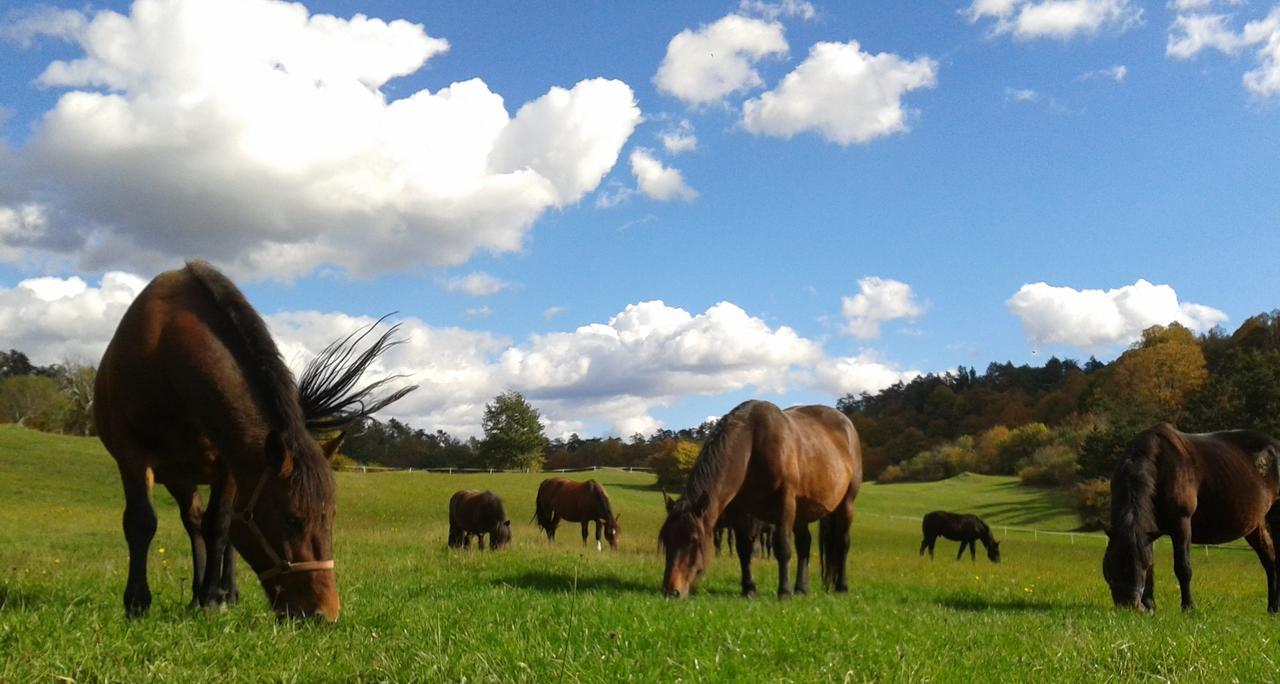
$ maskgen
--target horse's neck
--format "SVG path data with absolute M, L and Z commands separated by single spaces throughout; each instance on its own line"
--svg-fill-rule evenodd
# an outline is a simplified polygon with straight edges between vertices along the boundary
M 720 456 L 721 460 L 716 471 L 704 490 L 708 497 L 708 504 L 703 513 L 703 523 L 711 530 L 729 504 L 739 492 L 745 480 L 748 466 L 752 453 L 753 438 L 749 426 L 743 434 L 736 434 L 727 441 L 726 447 Z

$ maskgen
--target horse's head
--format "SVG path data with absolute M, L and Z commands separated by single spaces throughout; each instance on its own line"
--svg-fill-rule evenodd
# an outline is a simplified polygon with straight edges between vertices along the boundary
M 1151 570 L 1153 562 L 1151 542 L 1146 535 L 1121 535 L 1108 531 L 1108 543 L 1104 554 L 1102 569 L 1104 578 L 1109 586 L 1114 603 L 1117 607 L 1132 608 L 1141 611 L 1150 607 L 1144 600 L 1144 592 L 1148 574 Z
M 319 616 L 330 622 L 338 619 L 340 604 L 333 564 L 332 526 L 335 514 L 334 482 L 327 462 L 337 451 L 342 439 L 341 435 L 322 446 L 308 435 L 296 440 L 296 446 L 290 447 L 278 432 L 271 432 L 266 442 L 266 467 L 256 481 L 239 482 L 234 510 L 232 531 L 235 547 L 257 573 L 272 606 L 282 616 L 302 617 Z
M 611 519 L 600 518 L 597 523 L 603 528 L 603 533 L 612 550 L 617 550 L 621 532 L 618 522 L 622 514 L 618 514 Z
M 994 563 L 999 563 L 1001 559 L 999 547 L 999 542 L 993 540 L 986 548 L 989 560 Z
M 501 549 L 509 544 L 512 536 L 510 523 L 510 519 L 505 519 L 494 528 L 490 535 L 490 548 L 493 550 Z
M 668 596 L 683 597 L 687 595 L 700 574 L 705 570 L 711 551 L 712 533 L 703 518 L 707 497 L 704 493 L 697 503 L 682 499 L 674 505 L 659 533 L 659 542 L 665 550 L 666 560 L 663 582 L 663 593 Z

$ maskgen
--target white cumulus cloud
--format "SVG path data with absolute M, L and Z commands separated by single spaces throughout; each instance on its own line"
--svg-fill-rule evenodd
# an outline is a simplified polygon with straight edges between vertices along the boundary
M 392 100 L 383 89 L 391 79 L 412 74 L 450 45 L 417 24 L 356 15 L 348 19 L 309 13 L 303 5 L 269 0 L 137 0 L 128 16 L 106 10 L 86 17 L 83 29 L 61 33 L 74 39 L 84 56 L 49 64 L 37 81 L 42 87 L 67 90 L 46 113 L 29 141 L 10 157 L 0 175 L 47 178 L 38 195 L 46 221 L 39 234 L 19 242 L 0 232 L 0 256 L 35 250 L 75 255 L 83 268 L 130 267 L 152 270 L 178 256 L 199 255 L 253 277 L 291 277 L 330 263 L 360 275 L 410 268 L 420 264 L 458 264 L 478 250 L 501 252 L 519 249 L 533 223 L 547 210 L 574 205 L 612 169 L 641 116 L 630 87 L 617 80 L 589 79 L 567 88 L 556 87 L 510 114 L 502 98 L 477 77 Z M 5 201 L 10 212 L 38 200 L 30 199 Z
M 66 360 L 97 364 L 119 320 L 146 282 L 137 276 L 120 272 L 107 272 L 94 287 L 78 277 L 43 277 L 27 279 L 8 289 L 0 288 L 0 349 L 16 349 L 27 354 L 34 364 L 47 365 Z
M 697 197 L 698 193 L 686 184 L 679 170 L 665 166 L 653 156 L 650 150 L 643 148 L 638 148 L 631 153 L 630 158 L 631 169 L 636 179 L 639 191 L 651 198 L 661 201 L 678 200 L 691 201 Z
M 460 276 L 451 278 L 445 282 L 446 289 L 451 292 L 460 292 L 474 297 L 489 296 L 510 288 L 511 284 L 485 272 L 475 272 L 464 276 Z
M 1233 55 L 1247 49 L 1253 51 L 1258 65 L 1243 74 L 1242 81 L 1247 91 L 1259 97 L 1270 98 L 1280 96 L 1280 5 L 1276 5 L 1265 17 L 1247 22 L 1237 31 L 1228 26 L 1232 18 L 1228 15 L 1201 13 L 1179 14 L 1170 28 L 1165 54 L 1175 59 L 1185 60 L 1193 58 L 1203 50 L 1210 49 Z
M 1194 331 L 1205 331 L 1228 318 L 1224 312 L 1208 306 L 1180 301 L 1174 289 L 1168 285 L 1156 285 L 1140 279 L 1132 285 L 1106 290 L 1078 290 L 1073 288 L 1052 286 L 1043 282 L 1023 285 L 1006 303 L 1012 313 L 1018 317 L 1030 341 L 1034 343 L 1057 343 L 1087 349 L 1132 342 L 1139 338 L 1143 330 L 1153 325 L 1167 325 L 1176 321 Z
M 902 103 L 903 96 L 910 91 L 935 87 L 937 63 L 928 57 L 908 60 L 891 53 L 870 54 L 862 51 L 856 40 L 845 43 L 819 42 L 812 47 L 807 58 L 775 88 L 745 102 L 743 106 L 743 124 L 745 129 L 755 133 L 788 138 L 801 132 L 814 132 L 831 141 L 843 145 L 866 142 L 875 138 L 907 130 L 907 112 Z
M 903 370 L 896 365 L 885 361 L 872 352 L 865 351 L 856 356 L 831 358 L 820 365 L 814 371 L 814 388 L 836 396 L 847 394 L 875 393 L 899 382 L 908 382 L 921 374 L 919 370 Z
M 660 135 L 660 139 L 664 148 L 668 154 L 675 155 L 691 151 L 696 149 L 698 141 L 691 122 L 683 118 L 678 124 L 663 131 Z
M 1130 0 L 974 0 L 965 13 L 973 23 L 985 19 L 995 20 L 991 31 L 995 35 L 1008 34 L 1019 40 L 1047 38 L 1065 41 L 1080 36 L 1093 36 L 1104 30 L 1124 32 L 1142 23 L 1143 10 Z
M 674 96 L 690 105 L 705 105 L 718 102 L 730 94 L 755 88 L 763 83 L 754 65 L 769 56 L 786 56 L 788 49 L 782 25 L 776 22 L 730 14 L 709 25 L 700 26 L 697 30 L 685 29 L 670 40 L 664 59 L 653 79 L 660 91 Z
M 905 318 L 917 318 L 924 310 L 910 285 L 896 280 L 873 277 L 858 280 L 859 292 L 856 296 L 842 298 L 842 313 L 847 322 L 846 332 L 857 339 L 873 339 L 879 337 L 881 324 L 886 321 Z

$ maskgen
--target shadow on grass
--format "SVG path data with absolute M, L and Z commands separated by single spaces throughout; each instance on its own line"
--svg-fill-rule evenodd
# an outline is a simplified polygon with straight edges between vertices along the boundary
M 1025 599 L 1002 599 L 992 600 L 977 596 L 961 594 L 940 597 L 937 601 L 937 605 L 954 610 L 969 612 L 983 612 L 988 611 L 1044 613 L 1058 611 L 1063 609 L 1077 607 L 1076 605 L 1051 601 L 1046 601 Z
M 639 593 L 656 595 L 660 594 L 658 583 L 652 582 L 641 582 L 610 576 L 575 576 L 544 571 L 527 571 L 517 575 L 496 577 L 493 582 L 497 584 L 547 593 L 604 592 L 616 592 Z

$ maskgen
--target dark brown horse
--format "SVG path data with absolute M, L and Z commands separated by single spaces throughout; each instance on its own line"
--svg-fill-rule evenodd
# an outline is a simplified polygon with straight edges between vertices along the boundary
M 331 530 L 335 511 L 334 484 L 328 461 L 340 445 L 340 434 L 321 445 L 313 433 L 335 434 L 346 424 L 379 409 L 413 388 L 406 388 L 381 399 L 372 395 L 386 380 L 353 390 L 365 368 L 389 345 L 390 330 L 361 353 L 354 349 L 373 326 L 334 343 L 310 363 L 298 385 L 284 363 L 263 321 L 231 281 L 204 262 L 190 262 L 185 268 L 160 274 L 143 290 L 125 313 L 99 365 L 94 405 L 95 421 L 101 439 L 118 464 L 125 495 L 124 528 L 130 559 L 124 602 L 128 616 L 144 614 L 152 601 L 146 574 L 147 554 L 157 523 L 150 495 L 154 482 L 164 484 L 177 501 L 193 552 L 193 603 L 212 607 L 236 599 L 232 546 L 256 571 L 274 609 L 285 615 L 319 615 L 335 621 L 340 609 L 333 563 Z M 201 511 L 199 484 L 211 484 L 209 509 Z
M 478 548 L 483 548 L 485 535 L 489 534 L 490 550 L 497 550 L 506 546 L 511 541 L 511 530 L 510 521 L 505 512 L 501 499 L 491 491 L 466 490 L 456 492 L 451 498 L 449 505 L 449 527 L 448 546 L 456 548 L 468 548 L 472 534 L 477 537 Z
M 792 594 L 787 568 L 792 555 L 790 536 L 794 532 L 797 554 L 795 593 L 809 592 L 808 567 L 811 539 L 808 523 L 819 520 L 819 545 L 824 583 L 840 592 L 848 591 L 846 565 L 854 501 L 862 482 L 861 447 L 854 427 L 845 415 L 827 406 L 799 406 L 782 410 L 766 401 L 746 401 L 721 418 L 704 445 L 688 479 L 684 496 L 674 504 L 658 536 L 667 554 L 662 590 L 668 595 L 685 596 L 710 561 L 715 523 L 722 515 L 733 521 L 742 576 L 742 594 L 752 596 L 756 589 L 750 570 L 752 517 L 777 525 L 772 547 L 779 566 L 779 597 Z
M 971 560 L 976 560 L 976 541 L 982 541 L 990 561 L 996 563 L 1000 562 L 999 544 L 994 538 L 987 524 L 978 517 L 971 514 L 960 514 L 941 511 L 934 511 L 925 515 L 922 521 L 923 538 L 919 552 L 921 556 L 928 550 L 931 560 L 934 556 L 934 548 L 937 538 L 941 536 L 949 540 L 961 542 L 956 559 L 960 560 L 966 547 L 971 551 Z
M 1111 526 L 1102 569 L 1116 606 L 1154 610 L 1152 541 L 1167 533 L 1172 539 L 1175 573 L 1180 585 L 1182 609 L 1194 607 L 1191 594 L 1191 543 L 1218 544 L 1244 537 L 1256 552 L 1267 575 L 1268 611 L 1274 613 L 1280 608 L 1280 577 L 1277 573 L 1276 539 L 1280 539 L 1280 507 L 1276 506 L 1280 484 L 1280 441 L 1257 431 L 1240 430 L 1201 434 L 1183 434 L 1167 424 L 1160 424 L 1135 436 L 1115 470 L 1111 482 Z
M 539 526 L 546 532 L 549 541 L 553 541 L 560 519 L 580 523 L 583 543 L 587 544 L 589 523 L 595 521 L 597 549 L 601 548 L 601 533 L 612 549 L 617 549 L 620 536 L 618 521 L 621 516 L 613 514 L 609 498 L 603 486 L 593 480 L 581 482 L 559 477 L 545 479 L 540 485 L 535 502 L 535 518 Z

